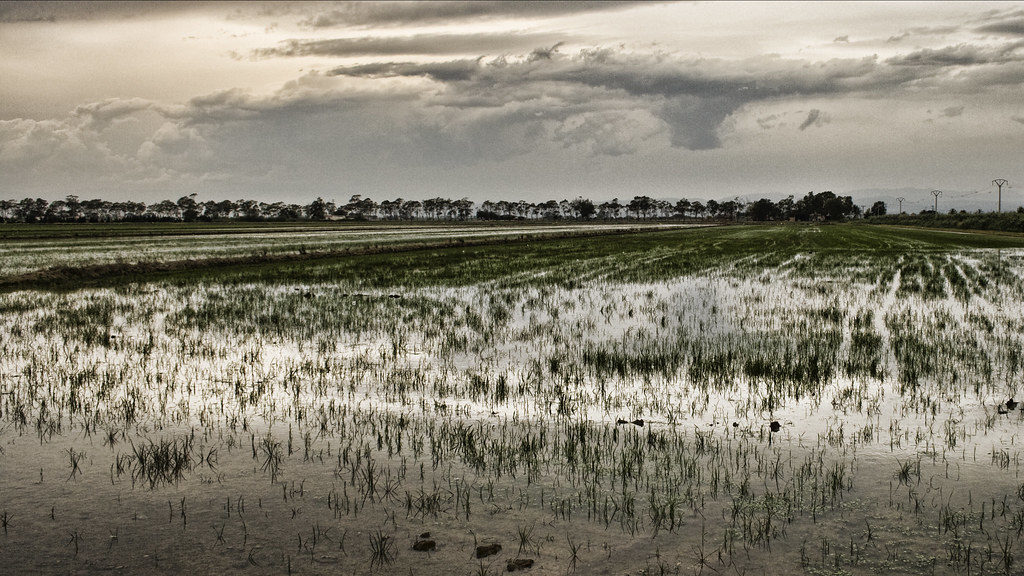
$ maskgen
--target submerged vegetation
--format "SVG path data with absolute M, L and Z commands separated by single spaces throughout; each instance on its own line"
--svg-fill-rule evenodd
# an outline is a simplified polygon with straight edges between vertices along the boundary
M 692 574 L 798 573 L 1011 574 L 1021 571 L 1024 495 L 1018 432 L 1024 413 L 1013 398 L 1024 395 L 1024 238 L 862 226 L 794 225 L 658 230 L 618 236 L 541 239 L 505 244 L 424 247 L 391 253 L 340 254 L 317 259 L 155 272 L 54 291 L 27 289 L 0 294 L 5 323 L 0 329 L 0 563 L 21 572 L 91 571 L 182 572 L 198 565 L 216 572 L 477 574 L 498 572 Z M 82 240 L 51 240 L 74 251 Z

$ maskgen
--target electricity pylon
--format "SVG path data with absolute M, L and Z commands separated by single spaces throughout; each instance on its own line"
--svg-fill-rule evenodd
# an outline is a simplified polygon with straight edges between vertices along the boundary
M 999 178 L 992 181 L 993 184 L 997 186 L 998 190 L 997 212 L 1001 214 L 1001 193 L 1002 187 L 1009 182 L 1005 179 Z

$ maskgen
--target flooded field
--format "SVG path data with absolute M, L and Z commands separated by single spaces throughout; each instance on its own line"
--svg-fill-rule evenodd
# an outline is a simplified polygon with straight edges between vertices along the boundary
M 0 294 L 0 564 L 15 573 L 494 574 L 515 570 L 535 574 L 1015 574 L 1024 568 L 1024 482 L 1021 458 L 1024 386 L 1024 238 L 847 225 L 736 227 L 652 231 L 616 236 L 439 248 L 207 270 L 63 291 L 32 289 Z M 3 248 L 7 267 L 44 267 L 47 258 L 23 256 L 9 241 Z M 90 249 L 82 240 L 52 239 L 48 254 Z

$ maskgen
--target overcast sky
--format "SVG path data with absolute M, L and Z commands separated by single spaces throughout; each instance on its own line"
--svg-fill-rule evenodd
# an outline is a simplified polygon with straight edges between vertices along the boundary
M 1004 189 L 1004 208 L 1020 206 L 1024 192 L 1024 3 L 940 2 L 795 3 L 439 2 L 411 3 L 24 3 L 0 2 L 0 196 L 5 198 L 78 196 L 153 201 L 197 192 L 200 199 L 247 198 L 307 202 L 318 196 L 343 201 L 353 194 L 384 198 L 559 199 L 581 195 L 598 201 L 644 194 L 662 198 L 775 198 L 825 189 L 853 195 L 858 202 L 904 196 L 913 210 L 931 205 L 930 189 L 944 190 L 939 207 L 995 207 L 994 178 L 1007 178 L 1015 188 Z

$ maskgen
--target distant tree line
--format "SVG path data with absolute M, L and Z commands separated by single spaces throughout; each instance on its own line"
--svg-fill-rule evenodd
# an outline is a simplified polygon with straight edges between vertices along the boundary
M 937 213 L 932 210 L 923 211 L 917 214 L 906 214 L 877 216 L 868 218 L 868 223 L 945 228 L 1018 232 L 1024 232 L 1024 206 L 1013 212 L 996 213 L 992 212 L 973 212 L 951 210 L 947 213 Z
M 424 200 L 385 200 L 378 202 L 357 194 L 341 205 L 318 198 L 306 205 L 248 200 L 196 201 L 196 194 L 150 204 L 129 201 L 113 202 L 99 199 L 81 200 L 75 195 L 51 202 L 42 199 L 0 200 L 0 219 L 4 222 L 42 223 L 57 222 L 199 222 L 232 220 L 249 221 L 338 220 L 591 220 L 688 218 L 697 219 L 761 221 L 784 220 L 813 221 L 838 221 L 862 216 L 862 211 L 849 196 L 839 196 L 828 191 L 819 193 L 811 192 L 798 200 L 791 196 L 778 202 L 763 198 L 754 202 L 709 200 L 705 202 L 682 199 L 674 203 L 639 195 L 624 204 L 617 199 L 600 203 L 580 197 L 573 200 L 550 200 L 538 203 L 522 201 L 487 201 L 477 204 L 465 198 L 454 200 L 440 197 Z M 879 202 L 867 214 L 885 214 L 884 204 Z

